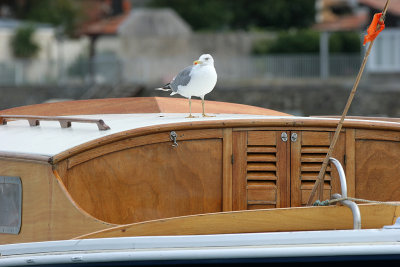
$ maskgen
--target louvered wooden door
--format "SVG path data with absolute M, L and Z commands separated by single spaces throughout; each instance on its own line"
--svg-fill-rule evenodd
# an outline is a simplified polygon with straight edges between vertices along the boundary
M 291 206 L 302 206 L 306 205 L 322 165 L 322 163 L 329 149 L 330 143 L 335 133 L 331 132 L 297 131 L 293 131 L 292 134 L 297 134 L 297 138 L 296 142 L 291 142 Z M 324 181 L 324 190 L 323 199 L 329 199 L 332 193 L 340 193 L 340 183 L 337 170 L 329 164 L 326 171 Z M 344 144 L 345 140 L 344 134 L 341 135 L 336 145 L 332 156 L 341 162 L 344 169 L 344 152 L 345 148 Z
M 289 196 L 288 163 L 288 142 L 281 139 L 281 134 L 286 131 L 242 131 L 233 133 L 233 209 L 235 210 L 283 207 L 287 207 L 290 202 Z
M 233 206 L 234 210 L 288 207 L 293 206 L 301 206 L 306 204 L 333 136 L 334 132 L 297 131 L 282 130 L 278 131 L 237 131 L 233 133 Z M 337 171 L 329 166 L 325 178 L 324 195 L 325 199 L 330 197 L 331 193 L 340 192 L 340 186 Z M 344 156 L 344 136 L 341 136 L 336 146 L 333 156 L 343 164 Z

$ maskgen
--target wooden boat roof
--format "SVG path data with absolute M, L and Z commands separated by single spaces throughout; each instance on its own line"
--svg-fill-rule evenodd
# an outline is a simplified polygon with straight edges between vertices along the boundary
M 199 117 L 192 119 L 186 119 L 188 106 L 187 99 L 163 98 L 156 97 L 154 98 L 136 98 L 71 101 L 26 106 L 0 111 L 0 123 L 4 116 L 18 115 L 57 116 L 55 119 L 103 120 L 110 128 L 109 130 L 100 130 L 92 123 L 84 123 L 72 122 L 72 127 L 61 129 L 59 121 L 41 121 L 39 126 L 31 127 L 27 121 L 10 119 L 6 125 L 0 125 L 0 156 L 4 157 L 25 158 L 51 162 L 56 155 L 59 160 L 97 146 L 131 137 L 152 133 L 176 130 L 201 129 L 232 127 L 330 127 L 335 128 L 339 118 L 298 117 L 267 109 L 243 105 L 209 101 L 206 104 L 206 111 L 215 115 L 215 117 Z M 344 127 L 372 127 L 378 129 L 395 129 L 400 130 L 400 123 L 392 121 L 384 121 L 360 119 L 346 119 Z M 194 101 L 193 110 L 197 114 L 201 109 L 200 101 Z
M 23 106 L 0 111 L 0 114 L 9 115 L 27 115 L 50 116 L 81 115 L 84 114 L 88 115 L 93 114 L 121 114 L 144 113 L 187 113 L 189 108 L 187 99 L 181 98 L 155 97 L 139 97 L 135 98 L 120 98 L 96 99 L 86 100 L 66 101 Z M 213 113 L 244 114 L 250 114 L 276 116 L 290 116 L 289 114 L 269 109 L 241 104 L 220 102 L 216 101 L 206 101 L 206 112 Z M 201 113 L 201 100 L 192 99 L 192 113 Z

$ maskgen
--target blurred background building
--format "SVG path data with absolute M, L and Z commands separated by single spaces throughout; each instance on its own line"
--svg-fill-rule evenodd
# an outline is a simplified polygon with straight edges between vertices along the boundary
M 68 99 L 145 96 L 168 96 L 153 89 L 170 81 L 178 71 L 190 64 L 203 53 L 213 54 L 218 75 L 217 87 L 206 99 L 248 104 L 270 108 L 298 115 L 323 115 L 340 113 L 359 69 L 365 48 L 362 44 L 363 37 L 373 15 L 384 7 L 386 0 L 262 0 L 256 1 L 196 0 L 0 0 L 0 109 L 21 105 Z M 355 115 L 400 116 L 400 109 L 395 100 L 400 89 L 400 0 L 391 0 L 386 20 L 386 28 L 376 40 L 360 88 L 360 92 L 350 112 Z

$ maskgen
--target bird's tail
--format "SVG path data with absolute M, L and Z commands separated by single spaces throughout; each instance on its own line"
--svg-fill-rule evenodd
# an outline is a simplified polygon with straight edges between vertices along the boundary
M 172 89 L 170 85 L 170 83 L 166 84 L 162 87 L 160 88 L 155 88 L 155 90 L 167 91 L 171 91 Z

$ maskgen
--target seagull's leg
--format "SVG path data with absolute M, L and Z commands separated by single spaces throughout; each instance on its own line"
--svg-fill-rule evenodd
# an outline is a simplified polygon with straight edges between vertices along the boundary
M 194 118 L 196 117 L 192 115 L 191 112 L 191 97 L 189 97 L 189 109 L 190 113 L 188 117 L 185 118 Z
M 205 96 L 201 97 L 202 103 L 202 113 L 203 111 L 202 116 L 205 117 L 214 117 L 216 116 L 206 115 L 205 112 L 205 106 L 204 97 Z

